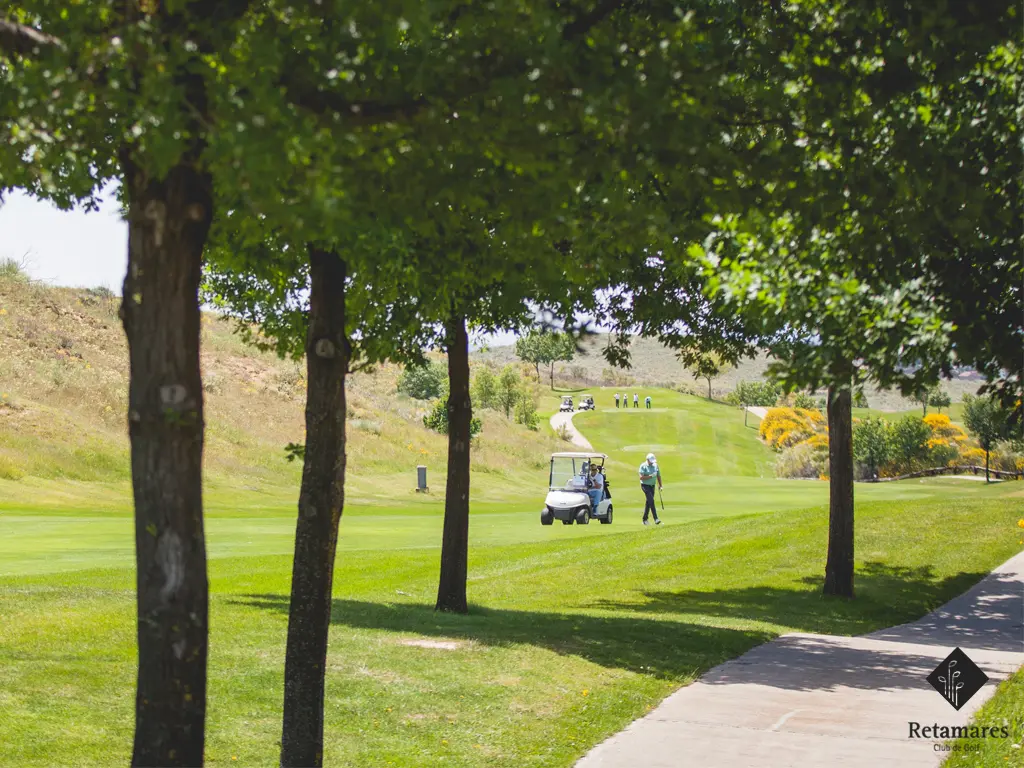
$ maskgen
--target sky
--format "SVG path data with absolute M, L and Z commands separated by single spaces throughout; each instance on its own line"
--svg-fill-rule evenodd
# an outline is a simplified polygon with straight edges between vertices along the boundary
M 114 193 L 116 188 L 112 186 L 102 192 L 103 201 L 99 211 L 87 212 L 83 210 L 61 211 L 53 205 L 15 191 L 6 196 L 0 211 L 0 260 L 10 258 L 22 263 L 30 278 L 55 286 L 91 288 L 105 287 L 120 295 L 127 264 L 127 224 L 121 219 L 119 207 Z M 515 334 L 502 333 L 472 339 L 474 346 L 485 344 L 499 346 L 515 343 Z

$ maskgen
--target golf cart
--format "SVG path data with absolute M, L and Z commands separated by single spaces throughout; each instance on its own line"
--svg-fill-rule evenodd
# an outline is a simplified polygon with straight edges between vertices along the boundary
M 591 500 L 587 493 L 587 479 L 592 464 L 598 464 L 604 476 L 603 467 L 607 458 L 606 454 L 578 452 L 564 452 L 551 454 L 549 478 L 549 489 L 541 515 L 541 524 L 552 525 L 555 519 L 561 520 L 564 525 L 589 523 L 591 519 L 597 519 L 603 524 L 611 524 L 613 512 L 608 480 L 605 475 L 604 496 L 595 509 L 591 505 Z
M 595 406 L 593 397 L 589 395 L 582 395 L 580 404 L 578 407 L 578 411 L 594 410 Z
M 572 413 L 574 408 L 573 400 L 572 396 L 567 395 L 562 397 L 562 401 L 558 412 L 567 412 Z

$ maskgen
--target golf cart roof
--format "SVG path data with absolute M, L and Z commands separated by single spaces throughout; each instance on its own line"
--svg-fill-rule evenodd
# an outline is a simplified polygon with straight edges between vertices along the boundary
M 590 452 L 560 452 L 551 454 L 551 458 L 597 458 L 608 459 L 607 455 L 602 453 Z

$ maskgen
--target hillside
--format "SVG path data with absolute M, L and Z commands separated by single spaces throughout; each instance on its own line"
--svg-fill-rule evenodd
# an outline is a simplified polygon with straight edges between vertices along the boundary
M 104 290 L 53 288 L 9 274 L 0 277 L 0 480 L 31 482 L 31 478 L 128 483 L 130 472 L 125 417 L 127 398 L 127 346 L 118 316 L 119 299 Z M 304 363 L 286 362 L 242 344 L 228 320 L 207 314 L 202 319 L 202 359 L 207 421 L 205 463 L 208 485 L 255 490 L 292 489 L 300 482 L 301 465 L 285 459 L 284 445 L 304 439 Z M 349 382 L 349 490 L 353 501 L 414 496 L 416 464 L 427 464 L 431 488 L 442 489 L 447 439 L 422 427 L 426 404 L 397 394 L 395 385 L 400 371 L 396 366 L 382 366 L 371 373 L 351 375 Z M 531 432 L 491 411 L 483 412 L 484 428 L 474 455 L 474 468 L 484 480 L 475 486 L 482 495 L 497 481 L 546 466 L 546 455 L 558 442 L 545 431 Z
M 598 334 L 582 342 L 583 352 L 569 363 L 555 363 L 555 386 L 599 385 L 631 387 L 638 386 L 673 388 L 703 396 L 707 393 L 707 380 L 697 380 L 679 361 L 674 352 L 656 340 L 635 336 L 630 345 L 631 369 L 613 369 L 601 354 L 608 341 L 608 334 Z M 716 399 L 724 398 L 741 381 L 754 381 L 764 378 L 770 360 L 765 353 L 760 353 L 756 358 L 742 361 L 713 380 L 711 388 Z M 915 402 L 903 397 L 899 393 L 868 388 L 865 393 L 872 408 L 887 411 L 902 411 L 921 407 Z M 518 361 L 513 344 L 491 347 L 473 354 L 473 359 L 499 366 Z M 976 374 L 966 374 L 959 378 L 942 382 L 942 387 L 949 393 L 953 403 L 959 403 L 964 393 L 977 391 L 980 381 Z M 542 370 L 541 382 L 548 383 L 548 372 Z

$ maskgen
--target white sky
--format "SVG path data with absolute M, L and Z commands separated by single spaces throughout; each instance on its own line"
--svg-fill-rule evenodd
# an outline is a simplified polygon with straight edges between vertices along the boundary
M 106 287 L 120 295 L 127 264 L 127 224 L 121 219 L 119 208 L 111 188 L 103 194 L 104 201 L 100 211 L 87 213 L 81 210 L 62 212 L 50 203 L 42 202 L 15 191 L 5 196 L 5 202 L 0 208 L 0 259 L 10 258 L 20 261 L 24 259 L 26 270 L 32 278 L 54 285 L 73 287 Z

